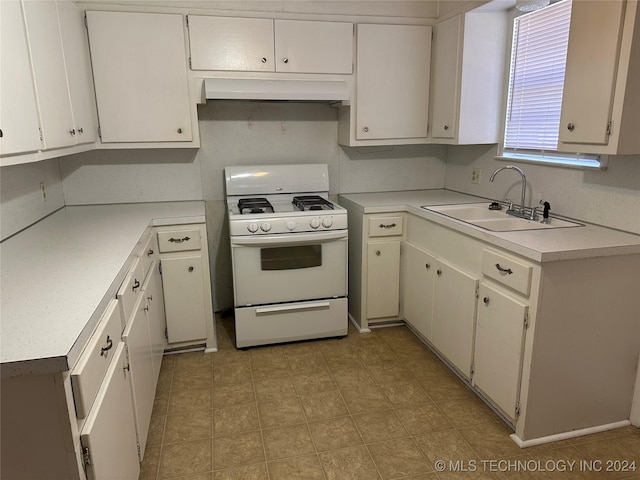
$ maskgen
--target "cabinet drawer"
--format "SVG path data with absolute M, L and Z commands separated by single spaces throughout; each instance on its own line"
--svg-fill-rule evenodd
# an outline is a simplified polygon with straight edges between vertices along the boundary
M 483 251 L 482 266 L 482 274 L 527 296 L 529 295 L 531 283 L 531 279 L 533 267 L 524 263 L 518 261 L 501 253 L 486 249 Z
M 148 238 L 142 242 L 143 246 L 140 252 L 140 256 L 142 264 L 142 270 L 145 278 L 148 274 L 153 261 L 157 259 L 158 251 L 158 240 L 156 234 L 150 234 Z
M 120 340 L 122 329 L 121 313 L 116 300 L 112 300 L 108 305 L 100 321 L 97 329 L 90 339 L 83 353 L 71 373 L 72 390 L 78 418 L 85 418 L 90 410 L 111 360 L 116 347 Z
M 200 230 L 197 228 L 191 228 L 189 229 L 158 232 L 158 238 L 159 250 L 163 253 L 180 251 L 199 250 L 201 249 L 201 241 Z
M 119 302 L 122 319 L 122 328 L 124 329 L 133 311 L 133 308 L 140 294 L 143 281 L 144 281 L 144 273 L 142 263 L 140 259 L 136 259 L 132 265 L 119 290 L 117 293 L 117 298 Z
M 369 237 L 387 236 L 402 235 L 403 229 L 403 216 L 377 216 L 369 219 Z

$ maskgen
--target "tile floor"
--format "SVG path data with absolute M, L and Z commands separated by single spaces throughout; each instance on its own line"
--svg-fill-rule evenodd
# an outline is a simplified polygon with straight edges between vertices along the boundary
M 236 351 L 233 341 L 233 319 L 218 320 L 219 351 L 212 354 L 194 352 L 164 357 L 140 479 L 229 480 L 357 480 L 402 479 L 425 480 L 448 479 L 640 479 L 640 430 L 632 427 L 521 450 L 509 438 L 510 429 L 478 399 L 405 327 L 378 328 L 370 334 L 360 334 L 351 328 L 348 337 Z M 601 472 L 608 460 L 635 462 L 636 472 Z M 446 471 L 436 472 L 437 460 L 445 460 Z M 518 467 L 497 461 L 506 459 L 519 460 Z M 466 469 L 452 472 L 449 461 Z

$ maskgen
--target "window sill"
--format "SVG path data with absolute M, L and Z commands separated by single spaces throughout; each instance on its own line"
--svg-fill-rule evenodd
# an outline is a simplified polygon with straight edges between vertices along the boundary
M 519 162 L 532 164 L 572 169 L 585 170 L 598 170 L 605 171 L 607 168 L 608 156 L 602 154 L 599 159 L 580 159 L 568 157 L 560 157 L 544 156 L 521 154 L 512 154 L 504 153 L 493 157 L 497 160 L 512 162 Z

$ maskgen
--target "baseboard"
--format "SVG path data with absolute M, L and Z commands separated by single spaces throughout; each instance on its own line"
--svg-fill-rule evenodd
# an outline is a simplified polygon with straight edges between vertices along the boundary
M 515 434 L 511 434 L 510 437 L 520 448 L 525 448 L 568 439 L 601 432 L 632 425 L 629 420 L 625 420 L 618 422 L 571 431 L 523 441 Z

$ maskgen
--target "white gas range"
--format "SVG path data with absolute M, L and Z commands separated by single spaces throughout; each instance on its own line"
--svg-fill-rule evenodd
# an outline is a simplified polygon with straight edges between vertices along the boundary
M 234 283 L 234 297 L 237 347 L 242 347 L 346 335 L 348 318 L 347 309 L 347 210 L 328 199 L 329 184 L 327 166 L 323 164 L 302 165 L 237 166 L 225 168 L 227 200 Z

